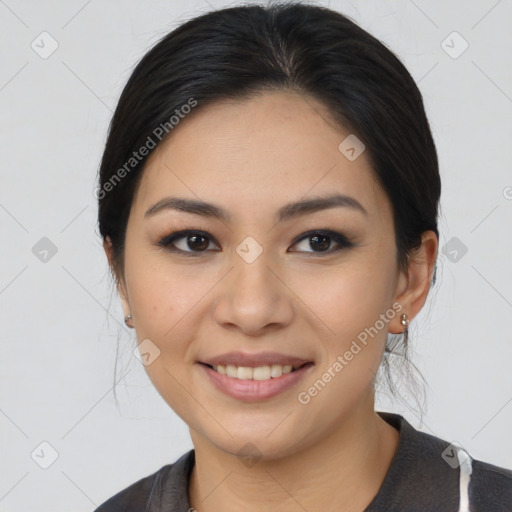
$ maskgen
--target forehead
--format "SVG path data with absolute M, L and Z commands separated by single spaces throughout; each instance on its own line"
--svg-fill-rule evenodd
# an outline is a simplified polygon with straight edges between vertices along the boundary
M 338 147 L 351 134 L 334 122 L 326 106 L 312 98 L 293 93 L 267 93 L 243 100 L 224 100 L 202 107 L 198 107 L 175 127 L 169 137 L 153 151 L 146 164 L 133 207 L 146 209 L 166 195 L 181 196 L 232 206 L 235 213 L 253 215 L 255 211 L 274 211 L 284 203 L 314 196 L 330 194 L 336 192 L 354 197 L 373 215 L 380 216 L 390 206 L 376 179 L 365 151 L 354 160 L 349 160 Z

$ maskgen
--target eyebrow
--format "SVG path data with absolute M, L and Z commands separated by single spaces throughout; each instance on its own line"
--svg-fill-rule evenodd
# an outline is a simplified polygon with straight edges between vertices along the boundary
M 283 222 L 301 216 L 319 211 L 336 207 L 346 207 L 368 216 L 368 213 L 361 203 L 353 197 L 341 194 L 332 194 L 334 195 L 323 196 L 286 204 L 278 210 L 276 217 L 276 222 Z M 211 203 L 190 199 L 174 197 L 167 197 L 160 200 L 146 211 L 144 216 L 149 217 L 166 210 L 175 210 L 202 216 L 218 219 L 229 223 L 233 217 L 227 211 L 222 208 Z

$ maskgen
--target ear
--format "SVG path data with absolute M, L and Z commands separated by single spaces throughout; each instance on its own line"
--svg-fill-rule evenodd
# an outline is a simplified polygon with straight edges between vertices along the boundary
M 107 258 L 112 275 L 114 278 L 116 283 L 116 287 L 121 300 L 122 308 L 125 316 L 130 313 L 130 306 L 128 300 L 128 295 L 126 291 L 126 287 L 122 276 L 117 276 L 115 271 L 114 260 L 114 253 L 111 239 L 108 235 L 104 240 L 103 245 Z
M 401 333 L 405 330 L 400 321 L 402 314 L 406 313 L 409 323 L 417 315 L 422 308 L 427 298 L 429 292 L 434 271 L 438 248 L 438 239 L 435 233 L 431 230 L 422 233 L 422 244 L 414 253 L 410 258 L 406 272 L 401 271 L 398 280 L 394 302 L 400 303 L 403 306 L 398 315 L 396 315 L 390 323 L 389 332 L 397 334 Z

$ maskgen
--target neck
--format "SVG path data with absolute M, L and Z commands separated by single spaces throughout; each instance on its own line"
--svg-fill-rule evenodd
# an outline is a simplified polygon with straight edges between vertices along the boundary
M 301 510 L 346 511 L 363 511 L 378 492 L 398 446 L 398 432 L 373 411 L 373 394 L 370 408 L 361 406 L 319 443 L 284 458 L 268 460 L 263 458 L 252 465 L 245 465 L 235 456 L 221 450 L 195 431 L 191 431 L 195 452 L 195 465 L 190 479 L 189 497 L 191 506 L 201 512 L 222 511 L 227 512 L 243 510 L 248 512 L 266 510 L 297 511 Z

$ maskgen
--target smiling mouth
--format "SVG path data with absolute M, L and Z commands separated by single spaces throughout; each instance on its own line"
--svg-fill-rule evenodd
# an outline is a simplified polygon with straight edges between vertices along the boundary
M 212 365 L 204 363 L 203 364 L 218 373 L 234 379 L 263 381 L 273 379 L 275 379 L 287 374 L 292 373 L 303 367 L 314 364 L 311 361 L 298 366 L 274 364 L 270 365 L 265 365 L 254 367 L 227 365 Z

